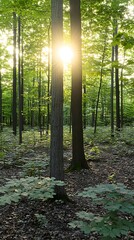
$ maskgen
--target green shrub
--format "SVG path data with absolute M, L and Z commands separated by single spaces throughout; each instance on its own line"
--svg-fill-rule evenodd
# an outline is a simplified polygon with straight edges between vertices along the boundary
M 22 168 L 22 173 L 20 174 L 24 177 L 25 176 L 41 176 L 41 174 L 45 171 L 47 166 L 49 165 L 48 162 L 46 162 L 42 160 L 31 160 L 27 162 L 27 164 L 26 162 Z
M 55 180 L 54 178 L 34 177 L 25 177 L 27 178 L 22 178 L 18 179 L 14 178 L 14 179 L 8 181 L 5 186 L 0 187 L 0 205 L 10 204 L 13 202 L 17 203 L 20 200 L 25 197 L 29 199 L 35 199 L 39 200 L 39 199 L 44 201 L 50 198 L 53 198 L 55 194 L 54 189 L 55 186 L 63 186 L 64 184 L 63 182 Z
M 102 239 L 108 239 L 106 240 L 114 239 L 123 235 L 128 235 L 129 231 L 134 232 L 134 224 L 133 220 L 134 212 L 134 191 L 127 189 L 125 185 L 123 184 L 118 183 L 116 184 L 101 184 L 94 187 L 90 187 L 86 188 L 85 189 L 82 193 L 79 193 L 79 196 L 84 197 L 89 197 L 95 205 L 104 207 L 103 208 L 102 215 L 97 215 L 83 211 L 76 213 L 76 214 L 81 220 L 71 222 L 69 225 L 73 228 L 77 227 L 87 234 L 89 234 L 92 232 L 96 232 L 102 236 Z

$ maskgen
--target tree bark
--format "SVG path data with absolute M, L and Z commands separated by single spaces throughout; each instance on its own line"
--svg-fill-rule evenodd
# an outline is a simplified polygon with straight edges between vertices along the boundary
M 16 87 L 17 78 L 16 73 L 16 27 L 17 29 L 16 22 L 16 14 L 17 13 L 13 12 L 13 107 L 12 111 L 13 121 L 13 134 L 16 135 L 17 123 L 17 113 L 16 109 L 17 105 L 16 100 L 17 96 Z
M 0 131 L 2 131 L 3 127 L 3 123 L 2 110 L 2 82 L 1 69 L 0 71 Z
M 87 122 L 86 109 L 87 106 L 86 101 L 86 82 L 83 87 L 84 98 L 83 101 L 84 99 L 83 104 L 83 126 L 85 130 L 86 128 Z
M 51 49 L 50 42 L 50 26 L 48 29 L 48 72 L 47 79 L 48 77 L 47 81 L 48 79 L 47 84 L 47 99 L 48 97 L 47 102 L 47 122 L 46 126 L 47 124 L 46 129 L 46 134 L 50 133 L 49 132 L 50 118 L 50 47 Z
M 115 81 L 116 85 L 115 83 L 116 87 L 116 130 L 120 130 L 120 98 L 119 83 L 119 71 L 118 66 L 116 66 L 115 71 Z M 117 65 L 118 63 L 118 45 L 116 45 L 115 48 L 115 59 Z M 116 19 L 115 23 L 116 27 L 115 25 L 115 33 L 117 36 L 118 30 L 118 24 Z
M 115 136 L 114 135 L 114 69 L 113 65 L 114 59 L 114 46 L 112 46 L 112 60 L 111 75 L 111 100 L 110 98 L 111 106 L 111 137 Z
M 122 110 L 124 110 L 124 106 L 123 99 L 124 99 L 123 92 L 123 84 L 124 86 L 123 81 L 123 72 L 124 68 L 125 56 L 125 49 L 124 51 L 124 56 L 123 63 L 121 71 L 121 75 L 120 80 L 121 78 L 120 82 L 121 80 L 121 128 L 123 128 L 123 122 L 124 118 L 123 120 L 124 111 Z
M 72 97 L 71 101 L 72 107 L 71 105 L 72 113 L 72 160 L 70 168 L 70 170 L 75 170 L 75 169 L 79 170 L 83 168 L 88 168 L 88 165 L 86 160 L 85 159 L 84 149 L 83 142 L 83 135 L 82 114 L 82 64 L 81 43 L 81 19 L 80 4 L 80 0 L 70 0 L 70 8 L 71 28 L 71 32 L 72 46 L 74 53 L 74 58 L 72 64 Z
M 42 130 L 41 127 L 42 129 L 41 116 L 41 66 L 39 67 L 38 82 L 38 124 L 40 133 L 40 135 Z M 41 56 L 40 58 L 40 65 L 41 63 Z
M 97 125 L 98 110 L 100 97 L 101 90 L 103 77 L 103 65 L 105 57 L 106 47 L 107 33 L 104 40 L 104 46 L 103 51 L 101 64 L 100 77 L 100 83 L 98 93 L 96 105 L 95 118 L 94 135 L 96 133 Z
M 64 173 L 63 152 L 63 64 L 61 60 L 59 58 L 57 53 L 63 42 L 63 0 L 51 0 L 52 16 L 52 96 L 51 117 L 51 143 L 50 164 L 50 176 L 56 178 L 56 180 L 60 180 L 64 181 Z M 55 192 L 56 190 L 56 198 L 61 199 L 67 198 L 66 197 L 65 187 L 56 187 Z
M 21 33 L 22 37 L 21 42 L 21 55 L 22 53 L 21 62 L 21 96 L 22 110 L 22 115 L 21 113 L 22 117 L 22 132 L 24 129 L 24 125 L 25 119 L 23 114 L 24 102 L 24 51 L 23 36 L 23 26 L 21 22 Z
M 19 111 L 19 144 L 23 143 L 22 142 L 22 124 L 23 126 L 22 119 L 22 83 L 21 79 L 22 81 L 21 76 L 21 58 L 20 54 L 21 48 L 21 23 L 20 16 L 18 16 L 18 84 L 19 92 L 18 90 L 19 94 L 19 103 L 18 105 L 19 109 L 18 113 Z

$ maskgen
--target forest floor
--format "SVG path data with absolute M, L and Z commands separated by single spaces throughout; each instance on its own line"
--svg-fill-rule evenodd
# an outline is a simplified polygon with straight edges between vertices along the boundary
M 134 189 L 134 155 L 133 146 L 127 146 L 121 143 L 117 146 L 105 142 L 94 147 L 94 151 L 91 151 L 92 145 L 87 143 L 85 146 L 86 157 L 88 158 L 89 170 L 84 170 L 65 173 L 65 178 L 66 190 L 69 197 L 73 202 L 62 203 L 61 201 L 49 202 L 23 200 L 18 203 L 14 203 L 0 207 L 0 239 L 12 240 L 50 240 L 85 240 L 87 239 L 94 240 L 101 238 L 96 234 L 86 235 L 78 229 L 71 229 L 68 224 L 73 220 L 76 219 L 76 212 L 85 210 L 88 212 L 98 213 L 99 207 L 93 207 L 89 199 L 78 196 L 78 192 L 80 192 L 86 187 L 102 183 L 108 183 L 112 181 L 116 182 L 123 183 L 130 189 Z M 0 162 L 0 185 L 6 184 L 6 178 L 10 179 L 16 177 L 20 177 L 23 163 L 30 160 L 35 160 L 44 161 L 44 159 L 49 153 L 48 149 L 41 143 L 36 146 L 30 147 L 16 157 L 13 151 L 7 154 L 5 163 Z M 67 148 L 64 152 L 65 168 L 69 167 L 71 156 L 71 149 Z M 42 224 L 37 221 L 35 214 L 44 214 L 47 220 L 47 224 Z M 118 239 L 134 239 L 134 234 L 131 233 L 129 236 L 120 238 Z M 45 170 L 43 174 L 45 176 L 49 176 L 49 170 Z M 20 164 L 16 164 L 18 160 Z

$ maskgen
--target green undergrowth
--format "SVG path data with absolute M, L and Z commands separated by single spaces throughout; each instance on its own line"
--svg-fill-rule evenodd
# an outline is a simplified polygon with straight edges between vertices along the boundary
M 114 137 L 111 137 L 111 132 L 109 127 L 98 127 L 95 135 L 93 127 L 87 127 L 84 131 L 84 135 L 85 155 L 87 160 L 99 160 L 101 151 L 107 150 L 109 146 L 111 151 L 114 150 L 120 156 L 134 156 L 134 127 L 124 127 L 124 129 L 120 131 L 115 131 Z M 25 164 L 21 159 L 25 152 L 34 150 L 40 147 L 48 149 L 50 148 L 50 135 L 45 133 L 41 135 L 37 128 L 33 129 L 27 129 L 27 131 L 23 131 L 23 142 L 20 146 L 18 143 L 18 136 L 14 136 L 11 128 L 4 127 L 3 132 L 0 132 L 0 164 L 7 168 L 11 166 L 17 165 L 17 166 Z M 71 134 L 68 127 L 64 126 L 64 143 L 63 141 L 64 150 L 71 149 L 72 141 Z M 31 164 L 33 163 L 28 163 Z
M 21 171 L 21 176 L 25 177 L 26 176 L 42 176 L 43 173 L 45 173 L 46 169 L 48 166 L 49 165 L 48 156 L 47 157 L 44 153 L 44 158 L 43 160 L 39 160 L 37 157 L 37 159 L 29 160 L 23 164 Z
M 2 133 L 1 131 L 0 134 L 0 164 L 7 168 L 11 166 L 18 165 L 16 166 L 24 164 L 26 162 L 21 161 L 22 156 L 29 151 L 35 151 L 33 150 L 39 147 L 48 148 L 50 147 L 50 136 L 48 135 L 43 134 L 41 139 L 40 136 L 40 134 L 38 130 L 37 129 L 33 129 L 25 131 L 23 131 L 22 137 L 23 141 L 22 144 L 19 144 L 18 141 L 18 135 L 16 136 L 13 135 L 12 130 L 11 128 L 4 128 Z
M 114 136 L 115 137 L 111 137 L 111 132 L 110 127 L 98 127 L 97 130 L 96 134 L 94 134 L 94 128 L 90 127 L 89 127 L 84 130 L 84 141 L 89 144 L 93 145 L 94 143 L 97 144 L 115 144 L 119 142 L 123 142 L 127 145 L 132 146 L 130 145 L 134 145 L 134 137 L 133 139 L 134 133 L 134 127 L 125 127 L 121 130 L 119 131 L 115 131 Z
M 5 206 L 3 205 L 14 203 L 18 203 L 21 199 L 26 198 L 30 200 L 40 200 L 45 201 L 54 197 L 55 193 L 54 189 L 56 185 L 57 186 L 62 186 L 65 184 L 61 181 L 58 181 L 53 178 L 43 177 L 27 177 L 18 179 L 15 178 L 10 180 L 9 179 L 5 185 L 0 187 L 0 206 Z
M 121 183 L 115 184 L 101 184 L 94 187 L 87 187 L 83 192 L 78 194 L 80 197 L 89 198 L 93 206 L 95 206 L 99 209 L 97 215 L 91 212 L 81 211 L 76 213 L 76 216 L 81 220 L 74 220 L 69 224 L 71 228 L 79 228 L 86 234 L 94 233 L 98 233 L 102 238 L 106 240 L 115 239 L 124 235 L 128 236 L 129 233 L 134 232 L 134 191 L 128 189 L 125 185 Z

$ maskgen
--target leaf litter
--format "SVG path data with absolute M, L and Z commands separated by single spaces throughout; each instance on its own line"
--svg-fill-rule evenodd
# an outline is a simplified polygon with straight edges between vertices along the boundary
M 76 218 L 76 212 L 83 211 L 96 213 L 101 212 L 100 207 L 93 207 L 89 199 L 78 196 L 78 193 L 82 191 L 86 187 L 102 183 L 117 182 L 124 183 L 129 189 L 134 189 L 134 162 L 133 155 L 131 154 L 127 156 L 126 153 L 120 155 L 118 151 L 110 146 L 105 147 L 101 145 L 102 149 L 99 154 L 97 153 L 96 159 L 88 159 L 89 170 L 85 170 L 70 172 L 65 172 L 65 178 L 66 190 L 69 198 L 74 201 L 65 203 L 61 201 L 52 202 L 52 201 L 45 202 L 22 199 L 19 203 L 3 206 L 5 207 L 0 207 L 0 239 L 5 240 L 17 239 L 21 240 L 25 239 L 30 240 L 69 240 L 87 240 L 85 239 L 93 240 L 102 239 L 96 234 L 86 235 L 78 229 L 73 229 L 69 228 L 69 222 Z M 24 153 L 19 158 L 20 164 L 9 164 L 8 169 L 1 164 L 0 165 L 0 185 L 4 185 L 7 180 L 5 179 L 19 178 L 23 167 L 23 164 L 29 161 L 44 161 L 44 159 L 49 153 L 48 149 L 41 146 L 39 146 Z M 71 157 L 71 150 L 67 149 L 64 151 L 65 169 L 69 166 Z M 40 173 L 44 176 L 49 176 L 49 167 L 47 167 L 46 170 Z M 130 234 L 129 236 L 120 238 L 125 240 L 134 239 L 134 235 Z M 8 162 L 8 156 L 12 161 L 9 153 L 6 160 Z M 88 146 L 86 146 L 87 150 Z

